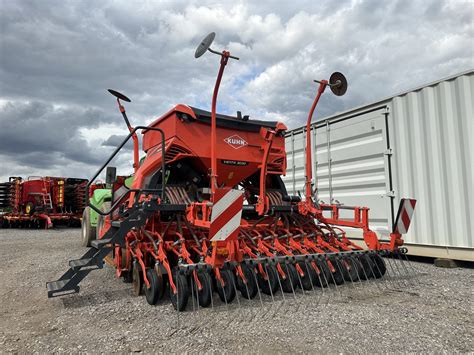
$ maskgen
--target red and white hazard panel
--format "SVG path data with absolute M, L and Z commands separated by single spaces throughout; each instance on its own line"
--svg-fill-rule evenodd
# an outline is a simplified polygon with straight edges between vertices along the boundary
M 212 211 L 211 215 L 210 236 L 211 241 L 223 241 L 237 239 L 239 233 L 240 227 L 243 204 L 243 191 L 227 188 L 219 188 L 215 191 Z
M 394 226 L 394 232 L 402 234 L 406 234 L 409 228 L 415 207 L 417 200 L 413 199 L 401 199 L 399 208 L 396 220 Z

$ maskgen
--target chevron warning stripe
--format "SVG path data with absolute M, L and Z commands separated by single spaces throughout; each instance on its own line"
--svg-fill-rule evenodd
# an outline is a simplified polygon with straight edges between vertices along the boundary
M 401 199 L 399 208 L 396 220 L 394 224 L 394 232 L 402 234 L 406 234 L 409 228 L 415 207 L 417 200 L 413 199 Z
M 243 191 L 227 188 L 220 188 L 215 191 L 212 211 L 211 215 L 210 236 L 211 241 L 225 241 L 234 239 L 237 239 L 241 220 L 243 201 Z

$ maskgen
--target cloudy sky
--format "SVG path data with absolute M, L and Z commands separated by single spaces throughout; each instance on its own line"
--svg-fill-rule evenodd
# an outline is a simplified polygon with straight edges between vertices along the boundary
M 207 54 L 198 60 L 194 60 L 194 50 L 204 35 L 212 31 L 218 33 L 213 48 L 220 50 L 226 48 L 242 59 L 228 64 L 220 94 L 219 112 L 230 113 L 240 110 L 254 118 L 284 121 L 290 129 L 302 126 L 316 89 L 312 79 L 325 79 L 335 70 L 345 73 L 349 81 L 349 92 L 341 99 L 328 94 L 322 99 L 317 115 L 321 117 L 394 94 L 474 67 L 473 40 L 473 1 L 378 1 L 334 1 L 328 0 L 282 1 L 54 1 L 0 0 L 0 167 L 0 180 L 10 176 L 47 175 L 89 177 L 107 156 L 126 131 L 113 99 L 105 89 L 115 88 L 133 99 L 127 107 L 132 124 L 147 124 L 179 102 L 209 109 L 213 84 L 219 61 L 217 56 Z M 129 150 L 115 162 L 129 172 Z

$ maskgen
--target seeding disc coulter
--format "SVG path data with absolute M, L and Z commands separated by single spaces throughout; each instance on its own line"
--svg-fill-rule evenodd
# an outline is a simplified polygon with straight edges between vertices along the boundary
M 224 69 L 229 59 L 238 60 L 227 51 L 217 52 L 209 47 L 215 36 L 211 32 L 199 46 L 195 56 L 199 57 L 208 51 L 220 55 L 220 65 L 212 100 L 212 113 L 185 105 L 178 105 L 147 126 L 132 128 L 121 101 L 131 102 L 125 95 L 112 90 L 130 132 L 128 136 L 91 180 L 91 185 L 130 137 L 134 140 L 134 175 L 132 188 L 114 192 L 113 202 L 109 211 L 95 210 L 104 217 L 98 239 L 91 241 L 92 246 L 81 259 L 69 261 L 70 269 L 58 280 L 47 284 L 48 297 L 79 291 L 79 282 L 92 270 L 103 266 L 103 259 L 111 253 L 117 276 L 133 284 L 134 293 L 138 295 L 144 290 L 147 302 L 153 305 L 167 293 L 175 309 L 184 310 L 190 298 L 203 308 L 213 304 L 214 291 L 224 303 L 232 302 L 238 292 L 249 300 L 261 292 L 268 295 L 314 289 L 351 282 L 382 278 L 387 271 L 384 255 L 404 256 L 402 233 L 407 230 L 415 200 L 403 200 L 395 227 L 388 242 L 381 242 L 369 226 L 369 208 L 316 203 L 312 170 L 311 154 L 307 154 L 305 197 L 289 196 L 281 179 L 287 169 L 284 136 L 286 127 L 283 123 L 253 120 L 238 113 L 236 117 L 216 114 L 217 95 Z M 334 73 L 329 80 L 318 81 L 318 91 L 308 116 L 308 129 L 319 98 L 328 87 L 335 95 L 344 95 L 348 84 L 342 74 Z M 367 248 L 362 248 L 347 238 L 343 227 L 361 228 Z M 139 163 L 136 130 L 142 130 L 145 159 Z M 339 218 L 341 209 L 353 211 L 353 219 Z M 107 181 L 114 183 L 114 169 L 107 169 Z M 306 149 L 310 152 L 311 137 L 308 133 Z

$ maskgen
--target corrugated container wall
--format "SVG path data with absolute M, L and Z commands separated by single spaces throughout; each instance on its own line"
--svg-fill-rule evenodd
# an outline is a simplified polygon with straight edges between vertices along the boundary
M 370 207 L 370 224 L 384 239 L 392 229 L 400 198 L 411 197 L 418 200 L 414 217 L 410 230 L 404 239 L 418 255 L 437 256 L 447 256 L 459 259 L 474 260 L 474 210 L 473 203 L 474 129 L 474 71 L 469 71 L 375 103 L 326 118 L 313 124 L 312 133 L 313 176 L 316 172 L 315 183 L 318 189 L 318 197 L 321 201 Z M 301 128 L 288 132 L 286 140 L 288 171 L 284 180 L 288 190 L 294 194 L 303 191 L 305 150 L 304 146 L 305 130 Z

